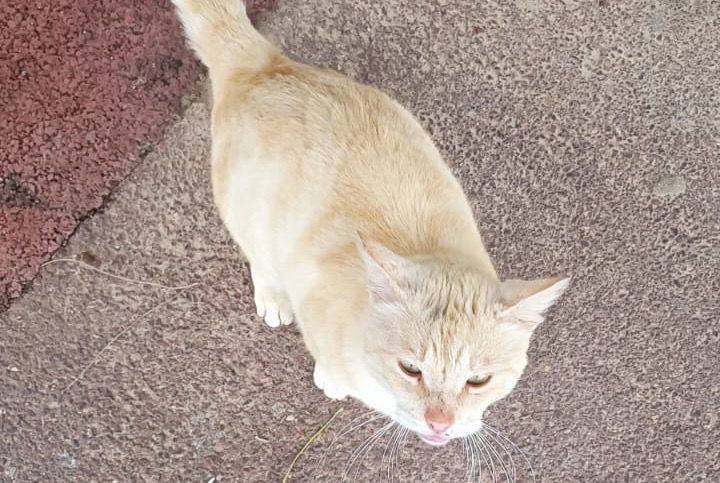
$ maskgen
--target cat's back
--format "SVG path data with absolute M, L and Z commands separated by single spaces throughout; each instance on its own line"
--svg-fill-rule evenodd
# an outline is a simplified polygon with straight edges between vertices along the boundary
M 354 182 L 377 185 L 379 181 L 408 183 L 414 175 L 433 178 L 449 176 L 449 171 L 430 138 L 416 119 L 402 106 L 376 88 L 359 83 L 340 73 L 299 63 L 281 56 L 264 71 L 248 72 L 239 69 L 229 75 L 221 85 L 214 88 L 213 135 L 219 143 L 233 143 L 240 163 L 248 151 L 271 162 L 285 163 L 287 168 L 315 179 L 340 176 L 340 182 Z
M 404 240 L 408 245 L 434 243 L 448 235 L 447 223 L 455 223 L 454 233 L 466 226 L 475 239 L 475 223 L 462 190 L 424 129 L 408 111 L 378 89 L 358 83 L 339 73 L 298 63 L 283 57 L 263 72 L 247 73 L 238 71 L 216 90 L 213 116 L 214 142 L 224 145 L 223 158 L 215 161 L 214 171 L 220 169 L 224 174 L 215 178 L 228 178 L 227 173 L 233 173 L 239 180 L 235 186 L 246 195 L 245 206 L 272 201 L 273 209 L 268 211 L 268 226 L 279 219 L 290 220 L 282 227 L 287 231 L 321 230 L 317 220 L 326 220 L 329 231 L 340 225 L 370 234 L 379 240 L 405 233 Z

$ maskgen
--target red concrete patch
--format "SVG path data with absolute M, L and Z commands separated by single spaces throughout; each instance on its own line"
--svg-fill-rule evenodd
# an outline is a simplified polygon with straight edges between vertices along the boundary
M 190 90 L 200 72 L 200 66 L 186 48 L 171 2 L 160 0 L 139 2 L 76 0 L 9 0 L 0 5 L 0 138 L 4 142 L 0 154 L 0 307 L 19 294 L 23 285 L 37 273 L 39 267 L 73 230 L 83 216 L 102 205 L 104 197 L 139 162 L 141 147 L 158 140 L 164 126 L 178 110 L 181 96 Z M 270 1 L 257 0 L 247 6 L 253 13 L 268 7 Z
M 0 4 L 0 137 L 4 141 L 0 156 L 0 305 L 20 293 L 21 286 L 33 277 L 40 265 L 72 231 L 83 216 L 103 203 L 103 198 L 138 162 L 139 147 L 157 140 L 164 126 L 178 109 L 181 96 L 189 90 L 199 75 L 200 68 L 185 47 L 182 35 L 169 2 L 161 0 L 138 2 L 75 0 L 9 0 Z

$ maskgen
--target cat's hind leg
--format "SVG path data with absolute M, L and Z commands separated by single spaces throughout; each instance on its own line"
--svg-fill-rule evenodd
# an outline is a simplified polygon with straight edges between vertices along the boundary
M 264 319 L 265 323 L 271 327 L 277 327 L 281 325 L 288 325 L 292 323 L 294 318 L 293 312 L 290 301 L 281 285 L 274 282 L 271 277 L 264 276 L 262 271 L 251 265 L 251 270 L 254 289 L 254 299 L 258 316 Z

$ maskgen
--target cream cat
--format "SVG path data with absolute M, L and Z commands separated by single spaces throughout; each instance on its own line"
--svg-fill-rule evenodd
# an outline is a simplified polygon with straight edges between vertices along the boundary
M 272 327 L 297 321 L 315 362 L 314 382 L 330 398 L 354 397 L 417 433 L 426 442 L 437 446 L 480 430 L 484 409 L 511 392 L 525 367 L 531 333 L 568 284 L 570 279 L 552 278 L 534 281 L 500 281 L 482 242 L 468 200 L 427 134 L 409 112 L 384 94 L 333 71 L 304 65 L 287 58 L 253 29 L 239 0 L 174 0 L 193 49 L 209 69 L 214 101 L 212 116 L 212 179 L 215 201 L 225 225 L 250 262 L 258 314 Z

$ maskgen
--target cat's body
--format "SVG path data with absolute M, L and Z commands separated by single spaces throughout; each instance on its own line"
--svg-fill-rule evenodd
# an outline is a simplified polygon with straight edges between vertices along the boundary
M 480 428 L 483 409 L 512 390 L 526 363 L 526 351 L 532 330 L 568 282 L 559 279 L 500 283 L 482 242 L 466 197 L 425 131 L 407 111 L 376 89 L 359 84 L 335 72 L 303 65 L 282 55 L 253 29 L 239 0 L 174 0 L 194 48 L 209 70 L 213 88 L 212 141 L 212 178 L 215 201 L 225 224 L 250 261 L 258 312 L 271 327 L 296 320 L 315 362 L 315 382 L 330 397 L 353 396 L 419 433 L 428 443 L 441 444 L 453 437 L 466 436 Z

